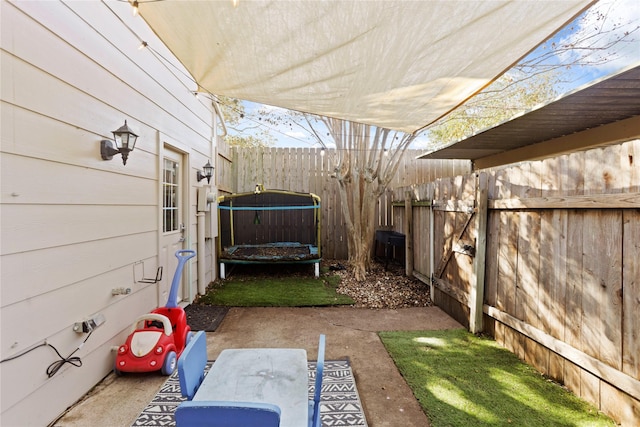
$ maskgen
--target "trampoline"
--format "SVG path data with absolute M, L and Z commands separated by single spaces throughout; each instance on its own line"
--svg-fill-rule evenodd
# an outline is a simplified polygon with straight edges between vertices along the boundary
M 314 263 L 315 276 L 319 277 L 319 264 L 321 259 L 320 244 L 320 228 L 321 224 L 320 205 L 320 198 L 312 193 L 300 193 L 281 190 L 264 190 L 258 185 L 255 192 L 219 196 L 218 201 L 218 219 L 219 235 L 217 253 L 220 266 L 220 276 L 223 280 L 226 276 L 226 264 Z

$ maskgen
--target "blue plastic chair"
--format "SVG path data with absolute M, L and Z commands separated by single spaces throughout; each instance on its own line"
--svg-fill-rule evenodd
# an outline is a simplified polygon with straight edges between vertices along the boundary
M 182 396 L 191 400 L 204 379 L 204 372 L 207 361 L 206 336 L 204 331 L 198 331 L 189 342 L 178 359 L 178 373 L 181 391 Z
M 322 385 L 324 365 L 325 343 L 325 335 L 321 334 L 319 339 L 318 354 L 317 360 L 315 382 L 314 399 L 309 402 L 309 420 L 308 427 L 321 427 L 320 416 L 320 401 Z
M 177 408 L 175 414 L 176 426 L 182 427 L 279 427 L 281 411 L 279 407 L 272 404 L 244 402 L 210 401 L 187 401 L 181 403 Z

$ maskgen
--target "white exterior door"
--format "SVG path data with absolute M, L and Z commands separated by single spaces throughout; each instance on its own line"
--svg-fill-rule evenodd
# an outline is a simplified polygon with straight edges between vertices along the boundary
M 161 247 L 161 261 L 164 266 L 163 277 L 160 288 L 158 306 L 166 305 L 173 279 L 178 263 L 175 253 L 179 250 L 184 249 L 185 240 L 184 201 L 185 190 L 183 172 L 183 155 L 165 147 L 162 165 L 162 187 L 161 216 L 162 220 Z M 182 284 L 185 280 L 181 280 L 178 292 L 178 302 L 183 298 Z M 186 277 L 184 270 L 182 276 Z M 187 264 L 183 268 L 187 270 Z

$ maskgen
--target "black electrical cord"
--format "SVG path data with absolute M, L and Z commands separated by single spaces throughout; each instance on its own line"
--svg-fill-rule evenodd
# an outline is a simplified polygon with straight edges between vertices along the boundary
M 66 358 L 61 355 L 57 349 L 53 346 L 49 344 L 49 345 L 56 353 L 60 359 L 50 364 L 46 371 L 48 377 L 51 378 L 67 363 L 77 367 L 82 367 L 82 362 L 80 357 L 76 356 L 72 357 L 75 353 L 81 349 L 93 332 L 92 330 L 80 345 L 70 354 Z
M 11 357 L 1 360 L 0 363 L 2 363 L 16 359 L 25 355 L 38 348 L 45 346 L 52 348 L 60 359 L 55 361 L 49 365 L 46 371 L 48 377 L 51 378 L 67 363 L 77 367 L 82 367 L 82 362 L 79 356 L 72 356 L 78 351 L 79 351 L 89 338 L 93 332 L 92 330 L 87 336 L 81 344 L 67 357 L 63 357 L 57 349 L 57 348 L 47 342 L 46 341 L 28 350 Z

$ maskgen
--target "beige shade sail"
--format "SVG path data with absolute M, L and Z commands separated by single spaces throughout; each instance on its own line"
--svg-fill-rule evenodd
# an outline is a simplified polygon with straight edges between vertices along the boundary
M 240 0 L 235 8 L 231 1 L 139 1 L 140 14 L 193 76 L 201 89 L 212 93 L 324 116 L 334 117 L 412 133 L 432 123 L 481 89 L 591 4 L 589 0 L 469 1 L 436 0 L 426 1 L 262 1 Z

